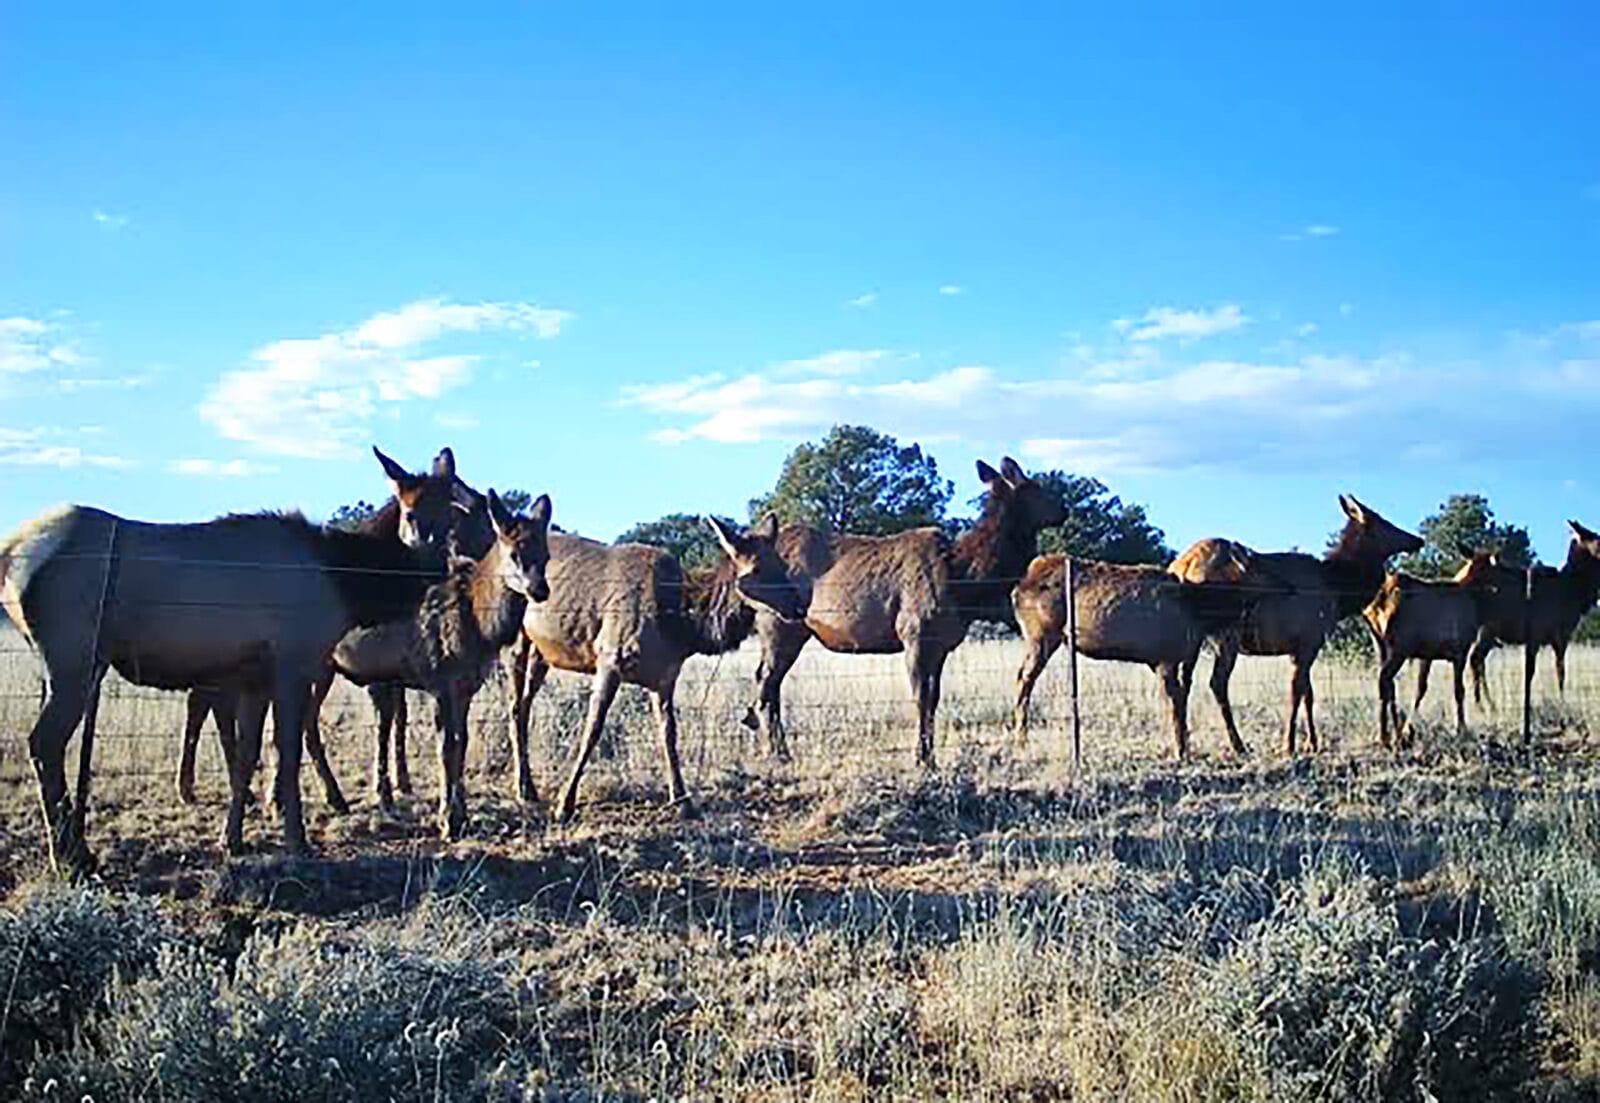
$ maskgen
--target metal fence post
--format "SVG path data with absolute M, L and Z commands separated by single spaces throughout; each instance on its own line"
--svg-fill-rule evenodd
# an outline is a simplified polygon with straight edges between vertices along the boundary
M 1067 655 L 1071 701 L 1071 719 L 1073 766 L 1075 773 L 1081 772 L 1081 716 L 1079 696 L 1077 628 L 1075 589 L 1075 559 L 1069 555 L 1066 560 L 1066 595 L 1065 599 Z
M 1532 732 L 1532 685 L 1538 645 L 1533 636 L 1534 568 L 1530 565 L 1525 572 L 1525 599 L 1523 623 L 1524 646 L 1522 716 L 1522 742 L 1524 751 L 1531 746 Z

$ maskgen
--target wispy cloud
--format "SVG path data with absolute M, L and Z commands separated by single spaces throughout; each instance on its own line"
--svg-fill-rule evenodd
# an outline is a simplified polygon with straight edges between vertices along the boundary
M 1191 340 L 1220 334 L 1239 329 L 1248 323 L 1249 319 L 1237 304 L 1229 304 L 1210 310 L 1180 310 L 1169 307 L 1153 307 L 1140 319 L 1121 318 L 1113 322 L 1113 327 L 1130 341 L 1140 342 L 1170 339 Z
M 92 221 L 104 228 L 111 231 L 119 230 L 126 227 L 130 221 L 128 216 L 112 213 L 96 208 L 91 215 Z
M 60 323 L 22 316 L 0 318 L 0 373 L 19 374 L 79 366 L 89 361 L 77 348 Z
M 1190 356 L 1184 344 L 1081 346 L 1056 371 L 1043 377 L 1024 377 L 981 363 L 921 369 L 923 361 L 907 356 L 881 364 L 871 376 L 794 376 L 776 368 L 734 375 L 711 374 L 627 389 L 623 400 L 660 416 L 666 424 L 652 435 L 657 441 L 736 443 L 811 439 L 839 422 L 871 424 L 906 440 L 962 440 L 976 446 L 1020 441 L 1020 454 L 1040 463 L 1099 475 L 1213 469 L 1289 472 L 1398 462 L 1427 453 L 1430 463 L 1455 464 L 1486 456 L 1521 456 L 1531 434 L 1564 447 L 1585 448 L 1585 428 L 1600 411 L 1600 328 L 1577 321 L 1558 328 L 1545 345 L 1515 344 L 1500 336 L 1482 341 L 1475 356 L 1440 360 L 1416 349 L 1377 356 L 1299 353 L 1288 347 L 1254 357 Z
M 1349 317 L 1354 313 L 1355 307 L 1352 303 L 1346 302 L 1341 302 L 1338 307 L 1338 312 L 1341 317 Z
M 1295 328 L 1295 335 L 1300 338 L 1307 338 L 1314 335 L 1318 332 L 1319 328 L 1318 324 L 1314 322 L 1306 322 Z
M 75 444 L 57 443 L 68 434 L 56 429 L 33 429 L 21 430 L 0 428 L 0 465 L 50 467 L 67 469 L 88 467 L 109 468 L 124 468 L 135 466 L 132 460 L 113 455 L 87 452 Z
M 938 287 L 939 294 L 946 296 L 958 296 L 964 293 L 964 287 L 956 284 L 945 284 Z
M 469 430 L 479 427 L 480 421 L 478 417 L 471 414 L 459 412 L 436 414 L 433 420 L 436 425 L 442 428 L 454 430 Z
M 275 474 L 279 469 L 275 466 L 239 459 L 225 461 L 202 458 L 177 459 L 168 465 L 168 469 L 176 474 L 192 477 L 235 478 Z
M 839 377 L 858 375 L 883 366 L 894 360 L 906 358 L 908 354 L 879 349 L 867 350 L 842 349 L 827 352 L 814 357 L 781 362 L 773 366 L 773 372 L 778 375 Z
M 346 453 L 357 443 L 366 425 L 386 404 L 435 399 L 467 382 L 481 354 L 461 351 L 423 356 L 424 348 L 447 338 L 493 331 L 527 333 L 546 339 L 556 337 L 573 314 L 516 301 L 461 304 L 429 299 L 374 316 L 350 329 L 312 338 L 280 340 L 255 351 L 252 366 L 224 374 L 200 403 L 199 412 L 226 439 L 250 443 L 269 453 L 322 459 Z
M 877 303 L 879 297 L 877 292 L 873 291 L 869 291 L 847 301 L 845 305 L 850 308 L 863 309 L 871 307 Z
M 1339 227 L 1325 223 L 1317 223 L 1304 226 L 1297 230 L 1279 234 L 1279 241 L 1294 242 L 1306 239 L 1325 238 L 1335 236 L 1341 232 Z

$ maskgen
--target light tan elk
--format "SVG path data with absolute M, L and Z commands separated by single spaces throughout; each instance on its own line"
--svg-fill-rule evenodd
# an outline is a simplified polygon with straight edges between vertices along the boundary
M 582 773 L 598 742 L 611 703 L 623 682 L 648 689 L 660 734 L 671 800 L 687 812 L 688 800 L 679 762 L 674 692 L 682 665 L 693 654 L 719 654 L 736 649 L 752 630 L 757 608 L 779 618 L 798 619 L 806 613 L 803 597 L 790 582 L 774 548 L 777 520 L 771 513 L 757 526 L 741 534 L 708 517 L 726 556 L 715 569 L 686 572 L 670 554 L 648 545 L 608 545 L 559 532 L 549 536 L 551 600 L 527 608 L 517 649 L 510 663 L 513 699 L 512 724 L 519 792 L 524 800 L 536 799 L 527 753 L 531 706 L 551 667 L 594 675 L 587 717 L 556 811 L 560 821 L 572 819 Z
M 488 507 L 495 540 L 482 559 L 459 562 L 447 579 L 429 588 L 414 618 L 353 631 L 338 642 L 333 659 L 334 668 L 357 685 L 383 684 L 425 689 L 435 700 L 442 727 L 440 735 L 441 789 L 439 820 L 441 837 L 454 840 L 463 836 L 467 816 L 464 772 L 470 704 L 493 668 L 501 650 L 518 639 L 526 611 L 549 598 L 547 533 L 551 512 L 550 498 L 540 495 L 525 518 L 512 516 L 492 489 L 488 492 Z
M 934 726 L 945 660 L 975 620 L 1010 620 L 1010 593 L 1038 550 L 1038 533 L 1065 520 L 1064 505 L 1026 475 L 1008 456 L 998 472 L 980 460 L 976 472 L 987 488 L 983 517 L 953 543 L 937 528 L 921 528 L 888 536 L 833 535 L 802 524 L 784 525 L 776 544 L 790 575 L 810 606 L 803 624 L 760 613 L 756 619 L 762 647 L 756 700 L 744 722 L 761 730 L 772 753 L 783 759 L 789 754 L 781 720 L 781 683 L 808 640 L 815 638 L 829 651 L 872 654 L 903 653 L 918 715 L 919 757 L 926 769 L 934 767 Z
M 1227 553 L 1238 557 L 1229 571 L 1222 564 L 1212 573 L 1228 577 L 1227 582 L 1187 583 L 1159 567 L 1123 565 L 1080 559 L 1073 561 L 1073 587 L 1078 652 L 1091 658 L 1144 663 L 1159 675 L 1169 705 L 1176 756 L 1186 757 L 1189 747 L 1187 708 L 1189 684 L 1185 677 L 1206 637 L 1237 623 L 1246 606 L 1249 593 L 1239 585 L 1249 567 L 1249 552 L 1233 544 Z M 1011 599 L 1027 647 L 1017 677 L 1013 727 L 1020 741 L 1026 737 L 1028 704 L 1035 683 L 1056 650 L 1064 644 L 1067 627 L 1067 557 L 1057 554 L 1035 558 Z M 1230 732 L 1235 753 L 1248 753 L 1236 734 Z
M 1232 744 L 1241 744 L 1227 690 L 1239 652 L 1255 655 L 1289 655 L 1292 662 L 1289 710 L 1283 739 L 1286 754 L 1297 752 L 1296 719 L 1303 703 L 1308 741 L 1313 749 L 1318 748 L 1311 671 L 1328 633 L 1342 619 L 1360 612 L 1383 585 L 1387 561 L 1394 555 L 1419 551 L 1424 542 L 1351 497 L 1342 494 L 1338 500 L 1348 519 L 1337 540 L 1321 558 L 1299 552 L 1253 553 L 1243 586 L 1261 592 L 1236 627 L 1215 635 L 1216 655 L 1210 682 Z M 1237 542 L 1211 537 L 1193 544 L 1168 567 L 1175 576 L 1191 582 L 1224 582 L 1239 559 Z M 1192 682 L 1193 661 L 1183 677 Z
M 1524 668 L 1525 689 L 1531 686 L 1539 647 L 1552 647 L 1559 692 L 1565 693 L 1565 654 L 1578 624 L 1600 595 L 1600 535 L 1573 520 L 1568 521 L 1574 534 L 1562 568 L 1534 567 L 1533 596 L 1531 607 L 1526 597 L 1526 577 L 1522 570 L 1501 564 L 1497 558 L 1491 559 L 1491 594 L 1485 605 L 1483 627 L 1470 655 L 1475 700 L 1481 705 L 1486 699 L 1485 664 L 1488 655 L 1498 644 L 1521 644 L 1531 640 L 1535 646 Z
M 1380 745 L 1398 749 L 1405 739 L 1406 724 L 1397 705 L 1396 676 L 1408 659 L 1420 660 L 1412 716 L 1419 711 L 1427 691 L 1429 670 L 1434 659 L 1452 663 L 1457 733 L 1466 736 L 1464 674 L 1469 652 L 1479 633 L 1493 573 L 1487 553 L 1473 554 L 1451 580 L 1425 580 L 1399 573 L 1389 573 L 1374 600 L 1362 612 L 1373 637 L 1379 665 L 1378 680 Z
M 167 689 L 218 686 L 241 694 L 241 741 L 257 746 L 268 700 L 275 714 L 278 758 L 274 789 L 287 848 L 306 850 L 298 777 L 307 696 L 336 642 L 352 627 L 395 619 L 415 608 L 427 585 L 414 551 L 395 540 L 316 527 L 297 515 L 265 514 L 235 515 L 199 524 L 154 524 L 129 520 L 98 509 L 70 505 L 40 516 L 0 543 L 0 601 L 42 659 L 46 677 L 45 700 L 29 736 L 53 864 L 84 872 L 94 865 L 84 838 L 96 717 L 102 679 L 110 667 L 134 684 Z M 243 797 L 254 762 L 240 747 L 233 763 L 226 843 L 234 853 L 242 849 Z M 430 493 L 408 505 L 404 524 L 447 524 L 454 509 L 449 493 Z M 82 722 L 76 802 L 68 792 L 65 775 L 66 744 Z

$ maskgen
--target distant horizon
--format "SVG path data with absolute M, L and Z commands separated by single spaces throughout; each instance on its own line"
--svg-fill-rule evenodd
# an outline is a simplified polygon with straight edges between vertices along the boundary
M 594 10 L 490 3 L 465 11 L 400 12 L 373 4 L 245 10 L 18 4 L 8 21 L 0 131 L 11 167 L 0 186 L 0 534 L 62 500 L 156 521 L 289 506 L 316 518 L 388 492 L 369 445 L 417 469 L 448 444 L 473 485 L 551 493 L 557 524 L 602 539 L 672 512 L 745 515 L 793 447 L 839 423 L 868 424 L 933 454 L 964 512 L 978 458 L 1092 476 L 1146 511 L 1174 549 L 1217 534 L 1263 549 L 1320 550 L 1349 492 L 1411 530 L 1453 493 L 1483 493 L 1501 522 L 1527 527 L 1542 561 L 1562 561 L 1569 517 L 1600 528 L 1600 487 L 1581 462 L 1600 399 L 1600 86 L 1588 54 L 1600 17 L 1578 6 L 1517 13 L 1479 4 L 1436 15 L 1255 9 L 1228 19 L 1173 5 L 1143 13 L 925 6 L 916 17 L 829 3 L 779 14 L 717 3 L 680 13 L 632 3 Z

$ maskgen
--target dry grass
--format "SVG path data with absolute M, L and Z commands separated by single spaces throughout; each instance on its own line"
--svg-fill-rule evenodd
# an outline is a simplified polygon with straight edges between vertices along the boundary
M 1231 762 L 1208 693 L 1193 701 L 1198 761 L 1172 764 L 1156 679 L 1143 669 L 1084 662 L 1085 771 L 1074 775 L 1064 737 L 1064 664 L 1040 682 L 1033 742 L 1018 750 L 1005 731 L 1017 646 L 987 642 L 958 649 L 947 677 L 935 776 L 916 770 L 910 698 L 898 659 L 805 654 L 784 690 L 796 762 L 772 765 L 737 721 L 753 683 L 753 653 L 690 665 L 680 691 L 685 768 L 701 809 L 689 822 L 665 807 L 647 708 L 630 692 L 619 701 L 608 755 L 590 771 L 577 825 L 561 829 L 510 799 L 502 699 L 491 692 L 475 708 L 474 839 L 450 848 L 433 839 L 431 735 L 413 738 L 419 795 L 387 819 L 364 794 L 369 716 L 364 696 L 341 686 L 327 717 L 335 763 L 358 810 L 332 818 L 306 778 L 319 859 L 281 860 L 270 821 L 254 818 L 261 854 L 231 863 L 219 851 L 223 785 L 210 733 L 202 751 L 202 805 L 186 810 L 171 795 L 180 699 L 114 685 L 102 715 L 91 838 L 106 867 L 104 888 L 53 888 L 39 870 L 38 815 L 19 742 L 36 710 L 37 675 L 22 654 L 0 654 L 0 990 L 5 995 L 0 1094 L 50 1089 L 98 1098 L 781 1098 L 1157 1099 L 1590 1098 L 1600 1082 L 1600 805 L 1587 738 L 1600 655 L 1574 656 L 1566 706 L 1540 704 L 1540 752 L 1529 761 L 1511 753 L 1516 657 L 1491 662 L 1504 717 L 1472 718 L 1492 742 L 1460 744 L 1446 725 L 1447 677 L 1425 709 L 1419 751 L 1402 760 L 1373 753 L 1374 681 L 1364 661 L 1318 664 L 1318 707 L 1328 751 L 1290 764 L 1275 752 L 1287 672 L 1275 661 L 1242 662 L 1234 697 L 1253 759 Z M 552 678 L 536 709 L 535 761 L 553 790 L 583 709 L 583 679 Z

